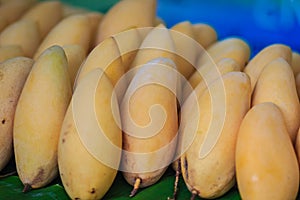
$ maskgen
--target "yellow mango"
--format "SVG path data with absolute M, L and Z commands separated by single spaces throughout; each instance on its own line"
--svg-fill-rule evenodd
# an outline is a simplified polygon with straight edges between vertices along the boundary
M 250 78 L 252 91 L 252 93 L 254 89 L 258 78 L 259 77 L 261 72 L 267 64 L 276 59 L 280 57 L 281 57 L 286 60 L 290 65 L 291 61 L 291 55 L 292 55 L 290 47 L 287 46 L 282 44 L 273 44 L 266 47 L 256 54 L 249 62 L 246 66 L 244 70 L 245 74 L 246 72 Z
M 280 109 L 283 115 L 287 128 L 289 134 L 292 142 L 295 142 L 296 136 L 300 123 L 300 106 L 296 88 L 294 75 L 291 68 L 289 64 L 285 59 L 281 58 L 277 58 L 265 66 L 260 75 L 256 83 L 255 89 L 252 96 L 252 106 L 259 104 L 263 102 L 272 102 L 277 105 Z
M 41 40 L 39 29 L 37 24 L 35 21 L 28 19 L 23 19 L 15 22 L 6 27 L 0 34 L 0 46 L 11 45 L 17 45 L 21 46 L 25 56 L 32 58 L 36 50 L 40 44 Z
M 4 168 L 11 158 L 13 154 L 13 128 L 14 116 L 17 103 L 25 82 L 34 62 L 32 59 L 23 57 L 17 57 L 8 60 L 4 62 L 0 63 L 0 89 L 1 93 L 0 98 L 0 118 L 1 122 L 0 127 L 0 171 Z
M 74 92 L 73 96 L 65 117 L 61 131 L 58 147 L 58 161 L 60 176 L 65 189 L 70 198 L 75 199 L 101 199 L 111 186 L 116 176 L 121 157 L 122 147 L 122 135 L 120 123 L 120 118 L 118 102 L 113 93 L 113 87 L 109 79 L 101 69 L 95 69 L 86 75 L 79 84 Z M 99 127 L 102 130 L 99 132 Z
M 142 42 L 137 53 L 135 58 L 132 63 L 130 69 L 132 72 L 131 76 L 128 75 L 128 79 L 131 80 L 136 70 L 142 65 L 150 61 L 151 60 L 158 58 L 169 58 L 174 61 L 175 59 L 175 45 L 170 32 L 164 25 L 160 24 L 160 25 L 150 30 L 150 31 L 146 36 Z
M 216 42 L 218 38 L 216 30 L 211 26 L 207 24 L 202 23 L 198 23 L 193 25 L 194 32 L 196 36 L 196 40 L 203 48 L 207 48 L 211 45 Z
M 183 177 L 186 185 L 193 195 L 197 195 L 203 198 L 216 198 L 221 196 L 229 190 L 235 183 L 235 148 L 238 131 L 241 122 L 250 107 L 251 90 L 249 77 L 244 72 L 229 72 L 210 84 L 206 90 L 196 90 L 199 86 L 195 89 L 195 93 L 185 101 L 181 110 L 181 119 L 179 133 L 180 137 L 179 141 L 178 150 L 181 154 L 181 168 Z
M 22 19 L 30 19 L 37 22 L 39 29 L 41 38 L 44 38 L 53 27 L 61 20 L 63 16 L 61 15 L 63 14 L 62 9 L 62 4 L 58 1 L 46 1 L 42 2 L 39 2 L 32 7 L 27 11 L 25 13 L 22 17 Z
M 239 130 L 236 148 L 236 172 L 238 188 L 242 199 L 255 200 L 263 200 L 270 199 L 274 200 L 291 199 L 296 199 L 299 185 L 299 169 L 296 155 L 288 133 L 282 113 L 276 105 L 270 102 L 266 102 L 253 106 L 248 112 L 243 120 Z
M 158 58 L 150 61 L 140 67 L 130 83 L 121 104 L 121 118 L 123 130 L 123 148 L 122 161 L 120 167 L 124 177 L 128 183 L 135 187 L 130 196 L 134 195 L 139 187 L 146 187 L 152 185 L 158 181 L 172 161 L 176 146 L 177 141 L 176 137 L 178 125 L 176 92 L 177 90 L 177 72 L 173 62 L 165 58 Z
M 15 114 L 13 131 L 13 135 L 15 158 L 17 170 L 20 179 L 24 185 L 24 192 L 31 188 L 39 188 L 47 185 L 58 175 L 57 156 L 57 150 L 59 137 L 64 117 L 72 95 L 71 86 L 68 73 L 66 57 L 62 48 L 58 46 L 52 46 L 44 51 L 34 64 L 21 93 L 16 109 Z
M 74 44 L 81 45 L 85 52 L 86 53 L 88 53 L 91 37 L 91 27 L 89 17 L 83 14 L 78 14 L 76 15 L 72 15 L 63 19 L 59 23 L 54 26 L 44 39 L 40 45 L 35 53 L 34 57 L 35 61 L 38 57 L 43 51 L 51 46 L 55 45 L 59 45 L 61 46 L 65 45 Z
M 105 15 L 99 26 L 97 35 L 96 44 L 98 44 L 107 38 L 131 27 L 138 27 L 136 28 L 145 27 L 150 27 L 154 26 L 154 23 L 156 15 L 156 0 L 124 0 L 118 2 L 112 7 L 110 9 Z

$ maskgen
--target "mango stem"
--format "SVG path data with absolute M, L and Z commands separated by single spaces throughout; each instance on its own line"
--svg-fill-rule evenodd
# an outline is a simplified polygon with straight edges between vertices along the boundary
M 141 180 L 141 178 L 136 178 L 134 185 L 134 187 L 129 196 L 130 197 L 136 196 L 135 195 L 137 192 L 140 186 Z
M 24 183 L 24 187 L 22 192 L 24 193 L 28 192 L 32 189 L 30 184 L 26 183 L 25 185 Z
M 180 157 L 177 161 L 177 166 L 175 178 L 174 187 L 173 197 L 171 198 L 168 197 L 168 200 L 176 200 L 178 190 L 179 178 L 179 177 L 181 173 L 181 162 Z
M 191 200 L 195 200 L 196 196 L 198 195 L 198 191 L 197 191 L 194 189 L 191 191 L 192 195 L 190 199 Z

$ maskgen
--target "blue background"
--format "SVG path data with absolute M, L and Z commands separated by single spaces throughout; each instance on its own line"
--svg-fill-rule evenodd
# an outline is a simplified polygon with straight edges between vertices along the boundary
M 240 37 L 250 44 L 252 52 L 252 56 L 260 50 L 268 45 L 276 43 L 280 43 L 288 45 L 295 51 L 300 52 L 300 0 L 157 0 L 157 15 L 165 21 L 168 28 L 179 22 L 187 20 L 193 23 L 206 23 L 214 27 L 218 34 L 218 38 L 221 39 L 232 36 Z M 98 11 L 105 12 L 119 0 L 62 0 L 65 2 Z
M 283 0 L 279 1 L 269 0 L 244 1 L 230 0 L 214 0 L 208 1 L 200 0 L 190 0 L 186 1 L 182 0 L 159 0 L 157 13 L 161 18 L 165 20 L 168 26 L 172 26 L 176 23 L 184 20 L 188 20 L 193 23 L 206 23 L 214 27 L 218 34 L 219 39 L 225 38 L 231 36 L 241 37 L 248 42 L 252 50 L 252 55 L 268 45 L 276 43 L 280 43 L 288 45 L 295 51 L 300 52 L 300 0 Z

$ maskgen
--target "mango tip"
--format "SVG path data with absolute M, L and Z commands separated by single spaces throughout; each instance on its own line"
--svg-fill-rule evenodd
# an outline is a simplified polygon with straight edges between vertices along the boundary
M 30 184 L 26 183 L 25 182 L 24 187 L 22 191 L 24 193 L 29 192 L 32 188 Z

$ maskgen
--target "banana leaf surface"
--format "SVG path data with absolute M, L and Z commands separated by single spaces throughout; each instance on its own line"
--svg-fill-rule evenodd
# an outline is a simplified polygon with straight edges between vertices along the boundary
M 70 199 L 65 191 L 61 181 L 59 178 L 55 179 L 52 183 L 45 187 L 40 189 L 35 189 L 25 193 L 22 192 L 23 188 L 23 184 L 18 177 L 17 174 L 4 177 L 2 176 L 10 172 L 16 171 L 15 164 L 12 160 L 7 167 L 3 171 L 0 175 L 0 200 L 15 200 L 19 199 L 26 200 L 68 200 Z M 172 197 L 174 185 L 175 177 L 175 173 L 170 167 L 165 173 L 163 177 L 155 184 L 149 187 L 140 189 L 134 197 L 130 198 L 129 195 L 133 187 L 127 183 L 120 172 L 117 175 L 113 184 L 110 189 L 103 198 L 103 200 L 166 200 L 170 197 Z M 177 200 L 184 200 L 189 199 L 191 195 L 185 185 L 184 180 L 180 176 L 177 196 Z M 227 193 L 223 196 L 217 199 L 220 200 L 241 200 L 240 196 L 236 187 L 234 187 Z M 197 200 L 202 199 L 200 198 L 196 198 Z

